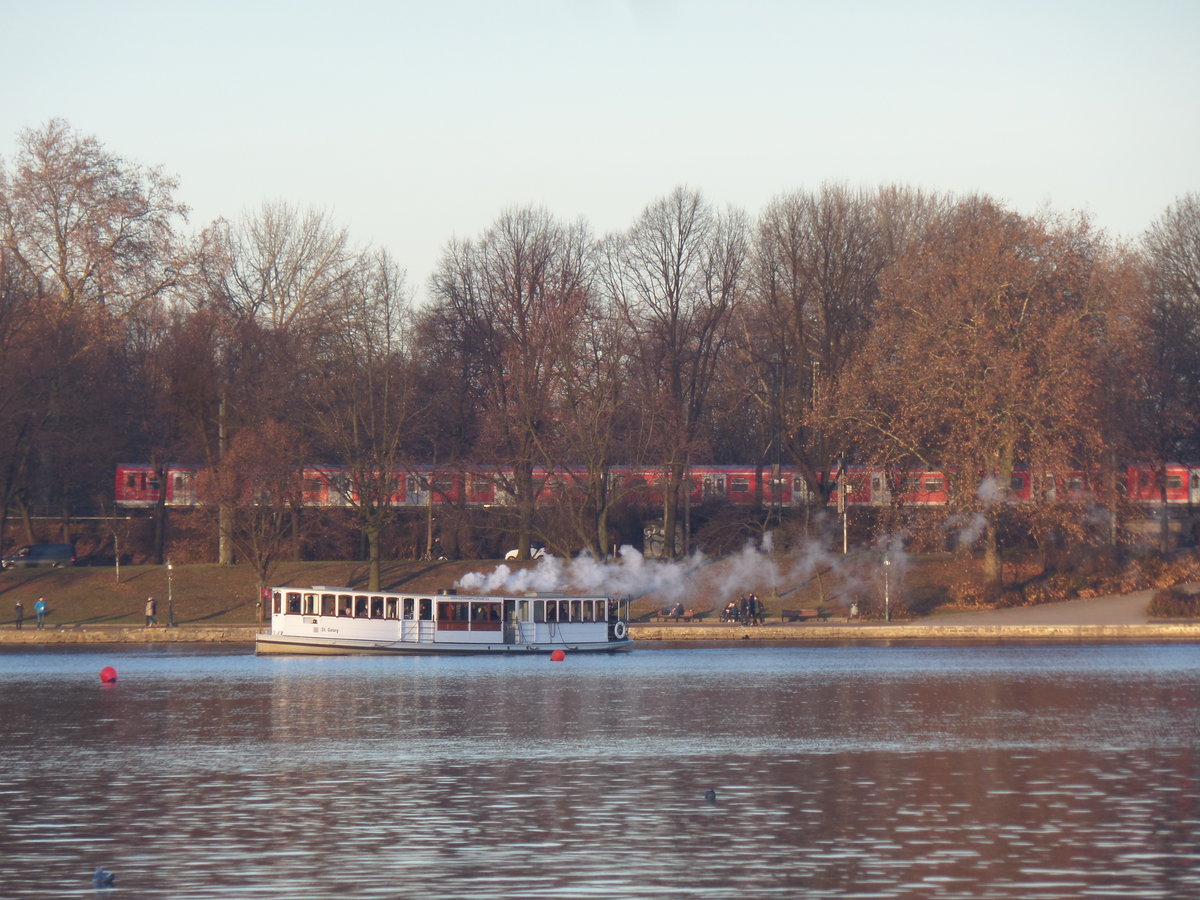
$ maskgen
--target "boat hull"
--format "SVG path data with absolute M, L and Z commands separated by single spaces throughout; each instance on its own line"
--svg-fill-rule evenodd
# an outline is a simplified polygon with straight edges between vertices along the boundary
M 444 641 L 433 643 L 421 643 L 405 641 L 389 642 L 264 633 L 256 637 L 256 652 L 260 655 L 443 655 L 447 654 L 468 655 L 526 655 L 532 653 L 550 653 L 557 649 L 573 653 L 610 653 L 632 649 L 634 642 L 631 638 L 591 643 L 583 642 L 496 643 L 490 644 Z

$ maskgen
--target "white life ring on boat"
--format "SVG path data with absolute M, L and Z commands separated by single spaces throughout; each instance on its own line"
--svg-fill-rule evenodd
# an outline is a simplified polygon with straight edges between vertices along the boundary
M 613 635 L 617 640 L 621 640 L 625 639 L 627 632 L 626 624 L 622 621 L 617 621 L 613 627 Z

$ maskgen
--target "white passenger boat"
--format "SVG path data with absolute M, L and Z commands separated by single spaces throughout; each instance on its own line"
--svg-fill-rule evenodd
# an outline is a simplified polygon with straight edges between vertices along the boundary
M 278 587 L 271 589 L 271 630 L 257 635 L 257 653 L 343 654 L 496 653 L 548 652 L 557 649 L 575 652 L 603 652 L 627 649 L 634 644 L 628 633 L 629 597 L 583 596 L 541 593 L 518 596 L 461 595 L 449 590 L 431 594 L 408 592 L 367 592 L 354 588 L 315 586 L 310 588 Z

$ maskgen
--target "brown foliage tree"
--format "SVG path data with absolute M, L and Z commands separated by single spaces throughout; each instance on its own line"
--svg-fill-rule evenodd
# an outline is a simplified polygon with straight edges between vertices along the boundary
M 1022 218 L 984 197 L 959 202 L 934 222 L 921 242 L 906 252 L 883 278 L 875 328 L 839 392 L 840 424 L 872 450 L 871 459 L 891 459 L 902 466 L 943 467 L 951 472 L 952 509 L 961 514 L 979 516 L 985 528 L 985 571 L 990 580 L 999 579 L 997 528 L 1004 495 L 1018 461 L 1038 472 L 1062 474 L 1079 469 L 1089 472 L 1104 448 L 1098 372 L 1111 296 L 1106 289 L 1105 246 L 1085 222 L 1061 223 Z

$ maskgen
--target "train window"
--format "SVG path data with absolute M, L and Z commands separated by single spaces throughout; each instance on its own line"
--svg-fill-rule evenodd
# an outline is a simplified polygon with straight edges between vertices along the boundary
M 1073 491 L 1082 491 L 1084 487 L 1084 483 L 1082 478 L 1078 476 L 1075 476 L 1068 479 L 1067 484 L 1068 490 Z
M 136 474 L 132 473 L 128 473 L 126 477 L 126 487 L 133 490 L 136 486 L 137 480 Z
M 1166 486 L 1168 490 L 1180 490 L 1183 486 L 1182 476 L 1178 474 L 1168 474 L 1166 477 Z
M 481 478 L 474 478 L 471 483 L 471 491 L 475 494 L 487 494 L 490 490 L 491 484 L 487 479 Z
M 939 476 L 934 476 L 932 477 L 926 477 L 924 481 L 924 487 L 927 492 L 940 492 L 944 490 L 944 479 Z
M 1024 478 L 1020 475 L 1013 475 L 1010 479 L 1010 490 L 1016 492 L 1020 492 L 1024 490 Z
M 731 476 L 729 482 L 729 490 L 733 493 L 742 493 L 749 492 L 750 488 L 750 479 L 746 476 Z
M 323 594 L 321 598 L 321 615 L 326 616 L 336 616 L 337 610 L 336 597 L 332 594 Z
M 921 482 L 919 477 L 906 476 L 904 480 L 903 489 L 906 492 L 919 492 L 921 489 Z

